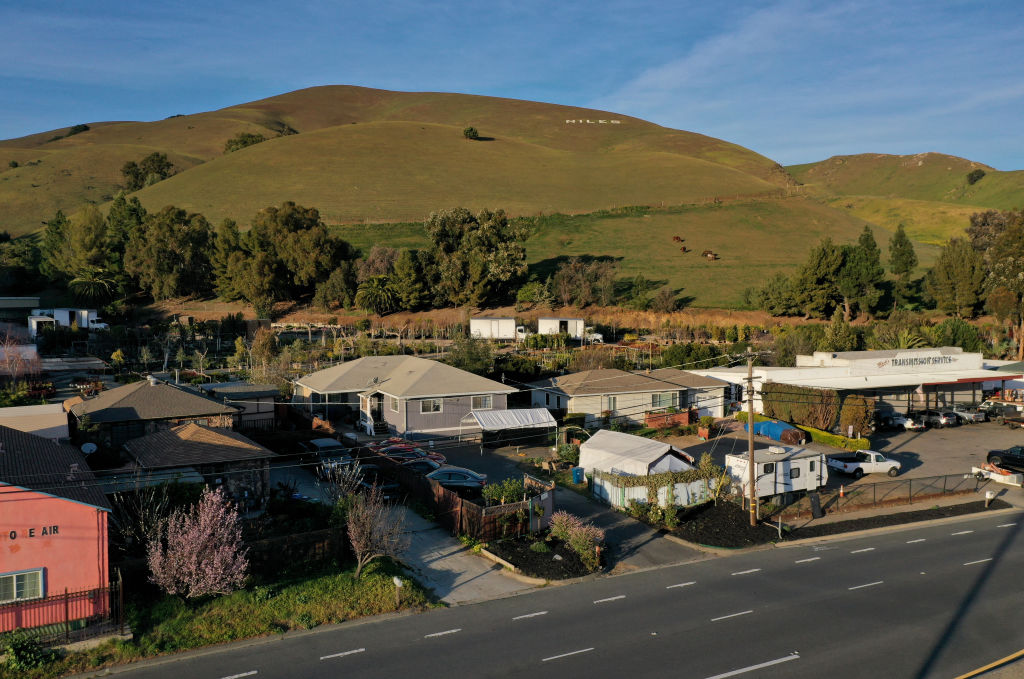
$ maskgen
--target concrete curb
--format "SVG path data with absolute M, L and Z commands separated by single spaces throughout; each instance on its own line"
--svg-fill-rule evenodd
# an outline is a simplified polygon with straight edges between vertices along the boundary
M 507 561 L 490 552 L 485 548 L 480 548 L 479 555 L 500 565 L 503 566 L 502 573 L 520 582 L 527 584 L 531 584 L 540 586 L 548 584 L 550 581 L 544 578 L 537 578 L 523 574 L 519 568 Z
M 691 542 L 669 533 L 663 533 L 662 537 L 674 543 L 691 548 L 697 551 L 717 556 L 728 556 L 771 548 L 771 542 L 764 545 L 757 545 L 749 547 L 731 548 L 718 547 Z

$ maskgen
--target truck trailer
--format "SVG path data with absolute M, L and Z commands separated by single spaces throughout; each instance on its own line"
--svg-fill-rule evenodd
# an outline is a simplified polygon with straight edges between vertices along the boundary
M 470 333 L 472 337 L 496 340 L 509 340 L 513 341 L 525 339 L 527 333 L 524 326 L 517 326 L 515 318 L 507 317 L 479 317 L 470 319 Z

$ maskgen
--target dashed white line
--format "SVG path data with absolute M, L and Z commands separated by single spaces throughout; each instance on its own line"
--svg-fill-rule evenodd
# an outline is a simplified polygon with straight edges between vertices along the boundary
M 423 636 L 426 638 L 437 637 L 456 633 L 461 631 L 461 628 L 457 628 L 453 629 L 435 633 L 430 634 Z
M 754 569 L 745 570 L 745 571 L 736 572 L 732 573 L 733 576 L 740 575 L 744 575 L 758 572 L 762 570 L 763 569 L 758 568 L 754 568 Z
M 807 558 L 799 560 L 797 560 L 793 563 L 805 563 L 815 561 L 820 559 L 820 557 L 810 557 L 812 558 Z
M 595 650 L 594 647 L 589 647 L 591 648 L 582 649 L 542 659 L 542 662 L 545 662 L 575 655 Z
M 859 589 L 878 585 L 883 584 L 884 581 L 878 581 L 874 582 L 851 587 L 848 588 L 848 590 L 855 590 Z
M 800 659 L 800 655 L 794 652 L 790 655 L 772 660 L 709 677 L 706 679 L 724 679 L 771 666 L 795 660 Z
M 233 675 L 231 675 L 221 678 L 224 679 L 239 679 L 243 677 L 246 677 L 258 674 L 258 670 L 251 671 Z
M 365 651 L 365 648 L 356 649 L 319 657 L 321 661 L 328 659 L 336 658 L 355 654 L 360 653 Z
M 740 616 L 752 613 L 752 610 L 748 610 L 746 611 L 740 612 L 714 618 L 711 619 L 712 622 Z
M 689 586 L 696 584 L 695 580 L 688 582 L 680 583 L 667 586 L 666 589 L 679 588 Z
M 955 532 L 950 535 L 954 536 L 968 534 L 975 532 L 972 530 L 965 530 L 963 531 Z
M 965 566 L 973 565 L 990 561 L 994 560 L 991 558 L 985 558 L 987 559 L 982 559 L 969 562 L 962 564 Z
M 920 539 L 917 539 L 906 541 L 906 544 L 912 544 L 926 541 L 926 539 L 922 538 L 918 538 Z
M 594 604 L 608 602 L 626 598 L 625 594 L 607 598 L 593 601 Z
M 1003 527 L 1011 527 L 1017 525 L 1016 522 L 1011 523 L 1001 524 L 996 527 L 998 527 L 1002 528 Z
M 533 612 L 535 613 L 526 614 L 518 616 L 512 618 L 512 620 L 517 620 L 535 617 L 545 615 L 549 612 L 547 611 Z
M 874 551 L 875 548 L 871 547 L 867 548 L 864 548 L 850 551 L 851 555 L 852 554 L 860 553 Z

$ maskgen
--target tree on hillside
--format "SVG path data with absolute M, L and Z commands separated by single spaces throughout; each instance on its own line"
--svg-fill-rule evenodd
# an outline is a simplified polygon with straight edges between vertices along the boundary
M 899 224 L 896 232 L 890 240 L 889 245 L 889 252 L 890 270 L 896 278 L 896 282 L 894 286 L 894 300 L 897 308 L 906 304 L 912 292 L 911 276 L 918 263 L 917 257 L 912 244 L 902 224 Z
M 994 311 L 1002 318 L 1018 325 L 1016 333 L 1017 347 L 1017 360 L 1024 360 L 1024 220 L 1015 220 L 998 236 L 989 253 L 990 269 L 988 284 L 990 290 L 989 301 L 996 302 Z
M 462 207 L 431 214 L 425 223 L 425 228 L 431 239 L 431 255 L 437 269 L 437 292 L 448 304 L 481 306 L 496 299 L 500 293 L 517 283 L 526 274 L 525 249 L 522 244 L 527 236 L 526 228 L 509 222 L 503 211 L 482 210 L 476 217 Z
M 243 547 L 238 512 L 219 488 L 213 492 L 207 487 L 196 506 L 187 511 L 176 511 L 161 526 L 157 534 L 150 541 L 147 552 L 147 561 L 151 573 L 150 580 L 168 594 L 179 595 L 189 599 L 217 594 L 228 594 L 244 584 L 248 568 L 247 550 Z
M 107 226 L 106 220 L 102 214 L 96 206 L 90 204 L 85 206 L 75 218 L 71 220 L 67 233 L 67 242 L 64 246 L 69 250 L 71 270 L 67 273 L 75 274 L 84 269 L 91 267 L 103 267 L 106 263 L 105 251 Z
M 263 134 L 242 132 L 237 134 L 226 142 L 225 141 L 224 152 L 226 154 L 263 142 L 267 139 Z
M 827 237 L 811 250 L 805 262 L 792 281 L 792 290 L 795 306 L 808 318 L 816 317 L 827 318 L 840 303 L 842 298 L 837 285 L 839 274 L 843 264 L 843 252 Z
M 792 279 L 784 273 L 779 272 L 769 279 L 767 283 L 761 289 L 750 289 L 745 293 L 747 304 L 767 312 L 774 316 L 783 316 L 795 314 L 799 312 L 794 296 Z
M 41 258 L 40 265 L 40 270 L 42 274 L 52 281 L 66 280 L 71 269 L 70 262 L 70 254 L 67 248 L 68 233 L 70 229 L 69 221 L 62 211 L 58 210 L 53 218 L 46 222 L 41 242 L 40 251 Z
M 358 282 L 363 282 L 375 276 L 390 276 L 394 270 L 394 266 L 398 253 L 397 249 L 378 244 L 374 244 L 364 259 L 358 261 Z
M 967 230 L 968 238 L 975 249 L 984 254 L 988 253 L 1002 234 L 1011 225 L 1024 222 L 1024 210 L 1010 210 L 1006 211 L 988 210 L 979 213 L 975 213 L 970 216 L 970 224 Z
M 354 301 L 358 285 L 355 263 L 351 261 L 342 261 L 325 281 L 317 285 L 313 300 L 315 305 L 328 312 L 333 304 L 337 304 L 345 308 L 351 307 Z
M 421 273 L 419 269 L 417 258 L 414 252 L 407 249 L 402 249 L 395 260 L 391 280 L 396 292 L 398 308 L 405 310 L 414 310 L 419 308 L 423 303 L 426 296 Z
M 475 127 L 469 126 L 463 129 L 463 133 L 465 138 L 471 140 L 479 140 L 479 135 L 478 131 Z
M 157 152 L 153 152 L 137 163 L 133 161 L 129 161 L 124 164 L 121 171 L 125 181 L 125 189 L 129 192 L 135 191 L 167 178 L 173 174 L 174 167 L 165 154 Z
M 229 266 L 232 255 L 240 250 L 240 235 L 236 223 L 230 219 L 225 219 L 218 225 L 214 238 L 214 246 L 210 258 L 212 274 L 217 295 L 227 301 L 234 301 L 242 296 L 235 281 L 229 274 Z
M 987 271 L 981 254 L 964 238 L 954 238 L 947 242 L 940 253 L 938 260 L 925 277 L 924 288 L 929 297 L 935 301 L 938 310 L 962 318 L 973 318 L 982 305 Z
M 211 237 L 210 225 L 202 215 L 171 206 L 167 206 L 159 212 L 148 215 L 139 231 L 134 234 L 128 243 L 125 259 L 125 270 L 138 278 L 141 287 L 158 300 L 173 297 L 207 293 L 211 287 L 209 248 Z
M 881 294 L 879 286 L 885 273 L 880 262 L 880 252 L 869 227 L 865 226 L 856 246 L 842 246 L 843 263 L 838 275 L 837 286 L 843 300 L 844 319 L 848 322 L 852 319 L 852 310 L 855 305 L 859 313 L 870 315 L 876 310 Z
M 124 192 L 119 192 L 110 206 L 106 220 L 106 229 L 104 238 L 105 256 L 104 268 L 114 278 L 115 292 L 123 296 L 127 295 L 132 285 L 124 265 L 126 249 L 131 238 L 140 228 L 146 217 L 147 213 L 136 196 L 127 198 Z
M 274 302 L 282 296 L 280 279 L 277 275 L 277 263 L 273 256 L 265 252 L 250 254 L 238 249 L 229 256 L 225 275 L 218 287 L 228 294 L 234 295 L 234 299 L 242 299 L 251 305 L 259 318 L 271 318 Z

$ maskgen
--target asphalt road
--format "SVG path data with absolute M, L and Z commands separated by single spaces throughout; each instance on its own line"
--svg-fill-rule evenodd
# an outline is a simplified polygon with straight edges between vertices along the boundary
M 690 677 L 701 679 L 732 677 L 953 677 L 1021 649 L 1024 615 L 1019 575 L 1024 567 L 1024 513 L 1000 512 L 928 526 L 915 526 L 875 535 L 744 553 L 730 557 L 547 588 L 500 600 L 334 628 L 317 633 L 238 645 L 128 671 L 130 677 L 262 678 L 323 677 Z

